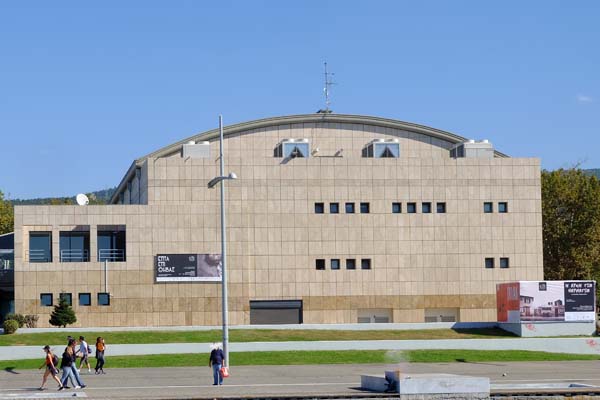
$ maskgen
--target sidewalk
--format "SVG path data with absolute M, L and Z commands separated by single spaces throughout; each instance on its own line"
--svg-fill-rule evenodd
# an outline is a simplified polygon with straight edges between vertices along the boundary
M 303 341 L 281 342 L 236 342 L 230 343 L 230 352 L 277 351 L 308 351 L 331 350 L 407 350 L 440 349 L 497 350 L 523 350 L 578 354 L 591 354 L 600 355 L 600 341 L 596 338 L 508 338 L 496 339 L 455 339 L 433 340 L 386 340 L 364 341 Z M 110 337 L 107 337 L 107 356 L 157 354 L 192 353 L 208 353 L 211 343 L 180 343 L 158 344 L 110 344 Z M 43 355 L 41 346 L 0 346 L 0 360 L 13 360 L 39 358 Z M 49 344 L 56 351 L 60 353 L 66 344 Z

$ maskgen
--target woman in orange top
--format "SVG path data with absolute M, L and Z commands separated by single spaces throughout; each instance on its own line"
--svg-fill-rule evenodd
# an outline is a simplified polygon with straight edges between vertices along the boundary
M 95 367 L 95 373 L 98 374 L 105 374 L 104 369 L 103 371 L 104 362 L 105 364 L 104 354 L 106 347 L 104 339 L 102 337 L 98 337 L 97 340 L 95 347 L 96 349 L 96 353 L 97 363 Z
M 45 366 L 46 368 L 45 372 L 43 376 L 43 380 L 39 390 L 44 390 L 47 379 L 51 373 L 53 378 L 59 385 L 59 391 L 62 387 L 61 380 L 57 377 L 59 372 L 54 362 L 54 356 L 51 351 L 50 346 L 46 345 L 43 349 L 46 353 L 45 362 L 37 369 L 40 369 Z

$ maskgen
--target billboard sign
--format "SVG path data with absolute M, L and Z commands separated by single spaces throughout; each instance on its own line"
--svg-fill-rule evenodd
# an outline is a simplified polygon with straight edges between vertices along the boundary
M 155 258 L 155 282 L 220 282 L 222 278 L 222 266 L 220 254 L 158 254 Z
M 566 281 L 564 284 L 565 310 L 565 321 L 595 320 L 595 282 L 591 281 Z

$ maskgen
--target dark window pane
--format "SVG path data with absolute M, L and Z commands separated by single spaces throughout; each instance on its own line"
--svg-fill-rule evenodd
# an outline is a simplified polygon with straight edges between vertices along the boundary
M 79 293 L 79 305 L 82 306 L 90 306 L 91 304 L 91 294 L 89 293 Z
M 124 229 L 117 231 L 98 231 L 98 261 L 102 262 L 103 261 L 122 262 L 126 261 L 126 233 Z
M 318 214 L 323 214 L 324 212 L 324 203 L 319 203 L 321 202 L 314 204 L 315 213 Z
M 507 213 L 508 211 L 508 207 L 507 202 L 499 202 L 498 205 L 498 212 L 501 213 Z
M 40 295 L 40 301 L 42 306 L 53 306 L 53 294 L 51 293 L 43 293 L 41 294 Z
M 356 268 L 356 260 L 354 259 L 347 259 L 346 262 L 346 269 L 351 270 L 355 270 Z
M 500 258 L 500 268 L 509 268 L 509 258 Z
M 67 304 L 70 306 L 72 306 L 72 294 L 70 293 L 60 293 L 59 295 L 59 299 L 63 299 L 66 300 Z
M 437 212 L 438 213 L 446 213 L 446 203 L 444 202 L 439 202 L 436 204 Z
M 332 259 L 331 262 L 331 269 L 334 270 L 339 270 L 340 268 L 340 260 L 338 259 Z
M 339 212 L 339 203 L 330 203 L 330 213 L 333 214 L 338 214 Z
M 392 203 L 392 213 L 401 213 L 402 211 L 402 203 L 397 202 L 393 202 L 395 203 Z
M 98 305 L 103 306 L 109 306 L 110 304 L 110 297 L 109 293 L 98 293 L 97 297 L 98 301 Z
M 52 262 L 52 236 L 51 232 L 29 232 L 29 262 Z
M 422 213 L 431 213 L 431 203 L 429 202 L 423 202 L 422 205 Z
M 360 202 L 360 212 L 363 213 L 369 213 L 370 211 L 370 203 L 366 202 L 362 202 L 361 204 Z
M 411 203 L 407 203 L 407 213 L 416 213 L 416 203 L 412 202 Z
M 485 268 L 494 268 L 494 258 L 485 258 Z
M 85 262 L 89 261 L 89 231 L 76 231 L 72 232 L 60 232 L 59 240 L 60 246 L 60 262 Z
M 355 213 L 355 204 L 353 203 L 346 203 L 345 205 L 345 209 L 346 213 Z
M 492 213 L 493 211 L 493 203 L 491 202 L 484 202 L 483 205 L 484 213 Z
M 316 258 L 315 263 L 316 270 L 325 270 L 325 260 L 323 259 L 317 259 Z
M 366 270 L 371 269 L 371 259 L 361 259 L 361 269 Z

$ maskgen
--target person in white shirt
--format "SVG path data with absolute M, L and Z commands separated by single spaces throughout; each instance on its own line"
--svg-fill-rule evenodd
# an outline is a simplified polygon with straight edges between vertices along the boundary
M 81 372 L 81 367 L 85 361 L 88 369 L 88 373 L 91 373 L 91 367 L 88 358 L 90 348 L 89 347 L 83 336 L 80 336 L 79 339 L 80 344 L 79 351 L 81 359 L 80 362 L 79 368 L 79 372 Z

